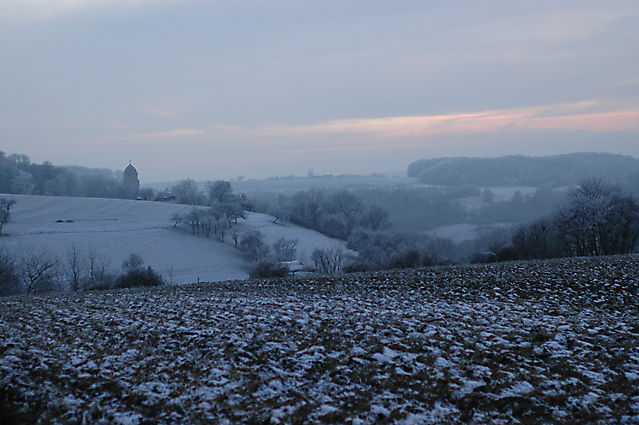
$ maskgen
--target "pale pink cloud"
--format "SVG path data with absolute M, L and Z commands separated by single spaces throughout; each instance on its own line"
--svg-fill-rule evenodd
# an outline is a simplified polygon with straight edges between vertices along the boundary
M 487 132 L 506 131 L 553 130 L 560 131 L 610 131 L 639 130 L 639 106 L 621 105 L 621 109 L 614 109 L 618 105 L 597 101 L 580 102 L 501 110 L 493 110 L 478 112 L 437 115 L 384 117 L 380 118 L 338 120 L 302 125 L 272 125 L 248 132 L 257 137 L 291 137 L 345 135 L 364 135 L 372 138 L 393 139 L 445 134 L 483 133 Z
M 521 130 L 575 130 L 599 132 L 604 132 L 628 130 L 639 130 L 639 109 L 605 112 L 570 115 L 559 116 L 535 117 L 529 118 L 517 124 L 517 128 Z
M 207 133 L 203 130 L 188 128 L 181 128 L 179 129 L 174 129 L 162 131 L 127 134 L 112 137 L 112 139 L 132 141 L 137 141 L 161 139 L 167 139 L 188 137 L 199 136 Z

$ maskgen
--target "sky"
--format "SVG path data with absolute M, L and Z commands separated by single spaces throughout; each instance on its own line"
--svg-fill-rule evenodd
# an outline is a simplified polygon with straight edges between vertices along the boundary
M 132 160 L 143 183 L 190 178 L 200 180 L 305 175 L 310 168 L 317 174 L 401 172 L 415 159 L 451 156 L 552 155 L 579 151 L 619 153 L 639 157 L 639 2 L 635 0 L 492 1 L 281 0 L 0 0 L 0 151 L 27 154 L 32 160 L 121 170 Z

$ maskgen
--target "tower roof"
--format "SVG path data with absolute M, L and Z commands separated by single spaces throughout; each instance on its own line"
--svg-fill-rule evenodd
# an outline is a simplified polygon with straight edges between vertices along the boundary
M 130 163 L 126 168 L 125 167 L 124 174 L 125 176 L 130 175 L 138 176 L 138 173 L 135 167 Z

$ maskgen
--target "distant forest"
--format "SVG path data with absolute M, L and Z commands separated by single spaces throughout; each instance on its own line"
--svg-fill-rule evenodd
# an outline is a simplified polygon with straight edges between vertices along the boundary
M 426 159 L 413 162 L 408 166 L 408 176 L 417 178 L 420 182 L 428 184 L 457 186 L 461 185 L 484 186 L 519 186 L 550 187 L 573 186 L 585 179 L 594 177 L 622 183 L 632 175 L 639 176 L 639 159 L 629 156 L 601 153 L 575 153 L 562 155 L 539 157 L 515 156 L 507 156 L 496 158 L 473 158 L 463 157 Z
M 0 150 L 0 193 L 35 195 L 76 196 L 111 198 L 118 198 L 123 197 L 122 179 L 121 174 L 107 169 L 95 169 L 77 166 L 55 166 L 46 160 L 40 164 L 31 162 L 28 156 L 20 154 L 14 154 L 8 155 Z

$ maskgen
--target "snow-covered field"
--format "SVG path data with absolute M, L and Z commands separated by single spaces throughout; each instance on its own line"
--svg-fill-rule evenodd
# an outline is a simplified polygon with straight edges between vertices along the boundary
M 357 255 L 354 251 L 347 249 L 345 241 L 330 238 L 318 232 L 302 227 L 288 223 L 282 224 L 273 223 L 273 217 L 265 214 L 253 213 L 249 213 L 246 220 L 242 220 L 237 227 L 239 231 L 257 230 L 261 232 L 269 245 L 271 245 L 280 238 L 293 239 L 298 241 L 296 250 L 297 252 L 297 259 L 307 266 L 312 266 L 311 254 L 315 248 L 324 249 L 340 249 L 346 253 L 352 255 Z
M 7 423 L 75 423 L 133 424 L 154 423 L 242 423 L 433 424 L 469 423 L 492 424 L 584 423 L 639 424 L 639 257 L 628 256 L 480 266 L 449 267 L 301 280 L 233 282 L 67 296 L 5 299 L 0 302 L 0 400 L 0 418 Z
M 0 195 L 1 197 L 18 201 L 12 209 L 12 220 L 4 229 L 9 235 L 1 238 L 2 246 L 18 251 L 45 252 L 63 257 L 70 248 L 74 247 L 85 253 L 91 249 L 110 262 L 114 270 L 118 270 L 124 258 L 133 253 L 137 254 L 169 281 L 180 283 L 189 283 L 199 281 L 215 281 L 246 278 L 249 266 L 230 243 L 220 243 L 213 239 L 198 238 L 187 233 L 172 229 L 171 216 L 175 213 L 186 213 L 192 206 L 157 202 L 111 199 L 14 195 Z M 308 256 L 315 247 L 343 247 L 344 243 L 327 237 L 316 232 L 293 225 L 277 225 L 272 223 L 272 218 L 263 214 L 249 213 L 248 219 L 239 223 L 240 232 L 258 229 L 264 233 L 269 244 L 281 237 L 299 239 L 299 250 L 308 264 Z

